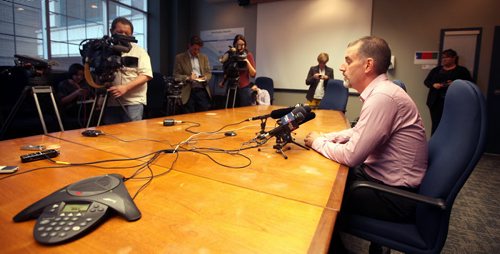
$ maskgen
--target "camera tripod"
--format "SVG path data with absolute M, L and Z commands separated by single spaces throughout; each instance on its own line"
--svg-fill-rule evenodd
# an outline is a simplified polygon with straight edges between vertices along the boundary
M 167 95 L 167 103 L 166 107 L 167 111 L 167 115 L 174 115 L 176 114 L 176 110 L 177 108 L 182 106 L 182 99 L 181 95 Z
M 228 86 L 226 98 L 226 103 L 225 108 L 228 108 L 229 99 L 230 97 L 231 91 L 233 91 L 233 97 L 232 108 L 234 108 L 239 84 L 239 77 L 235 78 L 229 78 L 228 82 L 227 80 Z
M 19 109 L 23 103 L 27 95 L 31 92 L 33 96 L 39 117 L 43 128 L 44 134 L 48 134 L 46 123 L 39 103 L 38 94 L 49 94 L 58 122 L 61 131 L 64 131 L 64 129 L 60 116 L 56 102 L 54 96 L 53 91 L 51 86 L 25 86 L 20 96 L 13 107 L 8 116 L 2 127 L 0 134 L 0 139 L 4 139 L 3 138 L 6 132 L 10 126 L 13 120 Z
M 100 126 L 100 125 L 104 111 L 107 105 L 109 91 L 105 91 L 105 93 L 101 94 L 96 94 L 96 96 L 92 105 L 88 121 L 86 127 L 87 128 L 89 128 L 93 118 L 93 114 L 96 110 L 96 106 L 100 106 L 100 108 L 98 108 L 99 112 L 99 114 L 97 122 L 96 127 Z M 114 98 L 120 105 L 120 106 L 123 110 L 129 119 L 131 122 L 132 120 L 129 115 L 127 110 L 125 107 L 118 98 Z

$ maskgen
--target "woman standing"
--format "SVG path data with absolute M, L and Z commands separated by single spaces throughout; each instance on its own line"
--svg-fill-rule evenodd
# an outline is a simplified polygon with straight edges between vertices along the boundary
M 457 52 L 452 49 L 447 49 L 442 52 L 441 57 L 441 65 L 438 66 L 432 69 L 426 78 L 424 83 L 429 89 L 426 103 L 429 108 L 432 122 L 432 129 L 431 134 L 433 134 L 437 128 L 439 124 L 443 111 L 445 97 L 448 87 L 454 80 L 459 79 L 472 81 L 472 79 L 469 71 L 465 67 L 458 65 L 458 59 Z

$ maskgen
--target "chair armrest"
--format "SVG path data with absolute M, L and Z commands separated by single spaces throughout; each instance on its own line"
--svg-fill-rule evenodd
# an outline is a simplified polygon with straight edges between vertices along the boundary
M 432 205 L 438 207 L 443 210 L 446 210 L 446 205 L 443 199 L 430 197 L 397 188 L 381 184 L 367 181 L 355 181 L 351 187 L 351 191 L 352 191 L 358 188 L 368 188 L 373 189 L 384 192 L 410 199 L 418 202 Z

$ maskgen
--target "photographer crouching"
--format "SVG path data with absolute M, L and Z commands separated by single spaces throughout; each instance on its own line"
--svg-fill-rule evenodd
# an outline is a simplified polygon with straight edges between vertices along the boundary
M 233 40 L 233 47 L 224 55 L 220 61 L 223 63 L 224 73 L 224 79 L 219 86 L 222 87 L 227 83 L 228 86 L 238 86 L 237 94 L 238 96 L 238 106 L 251 106 L 253 101 L 252 96 L 252 92 L 250 78 L 254 78 L 256 75 L 255 61 L 252 53 L 247 50 L 247 43 L 245 37 L 239 33 Z
M 147 82 L 153 78 L 150 58 L 147 52 L 135 43 L 128 42 L 129 51 L 121 53 L 121 67 L 114 73 L 115 77 L 107 88 L 108 96 L 107 106 L 104 112 L 103 119 L 103 124 L 111 124 L 125 122 L 142 120 L 143 116 L 144 107 L 147 103 Z M 110 31 L 113 37 L 121 37 L 115 35 L 120 35 L 126 37 L 131 37 L 133 32 L 133 25 L 129 20 L 123 17 L 118 17 L 113 20 Z

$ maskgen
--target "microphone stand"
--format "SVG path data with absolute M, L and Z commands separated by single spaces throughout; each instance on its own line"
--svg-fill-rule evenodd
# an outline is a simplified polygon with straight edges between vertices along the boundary
M 289 143 L 295 144 L 296 145 L 306 150 L 309 150 L 309 148 L 294 141 L 296 140 L 292 137 L 292 136 L 291 132 L 284 132 L 276 136 L 276 144 L 272 147 L 277 150 L 275 151 L 281 153 L 284 158 L 288 160 L 288 156 L 284 153 L 283 148 Z M 291 150 L 291 147 L 288 147 L 287 150 Z
M 263 119 L 259 119 L 261 120 L 260 127 L 261 129 L 259 133 L 257 134 L 263 134 L 267 133 L 265 131 L 266 126 L 267 118 Z

